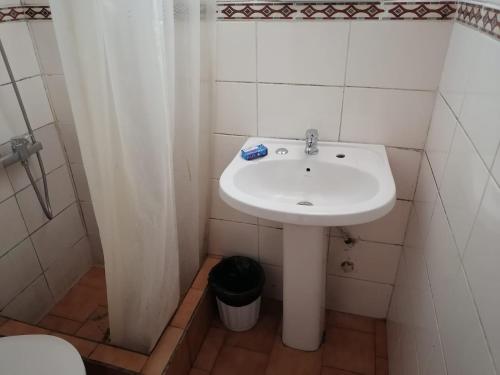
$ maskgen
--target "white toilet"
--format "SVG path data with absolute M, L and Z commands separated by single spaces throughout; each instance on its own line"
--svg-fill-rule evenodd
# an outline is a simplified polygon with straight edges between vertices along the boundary
M 20 336 L 13 336 L 0 338 L 0 374 L 11 375 L 29 375 L 33 374 L 42 375 L 84 375 L 86 374 L 83 362 L 78 352 L 71 344 L 64 340 L 57 337 L 46 335 L 24 335 Z

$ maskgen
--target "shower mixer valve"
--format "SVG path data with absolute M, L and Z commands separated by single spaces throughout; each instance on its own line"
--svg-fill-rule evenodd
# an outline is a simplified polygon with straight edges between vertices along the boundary
M 40 142 L 36 142 L 32 143 L 27 137 L 20 136 L 22 137 L 13 137 L 10 141 L 12 152 L 11 154 L 4 157 L 0 158 L 0 163 L 5 168 L 9 166 L 18 162 L 26 163 L 31 155 L 36 153 L 42 150 L 44 148 Z

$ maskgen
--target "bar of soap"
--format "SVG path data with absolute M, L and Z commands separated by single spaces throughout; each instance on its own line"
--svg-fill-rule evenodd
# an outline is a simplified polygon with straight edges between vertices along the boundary
M 266 156 L 268 154 L 268 150 L 267 147 L 262 144 L 252 146 L 241 150 L 241 155 L 243 159 L 248 160 L 252 160 Z

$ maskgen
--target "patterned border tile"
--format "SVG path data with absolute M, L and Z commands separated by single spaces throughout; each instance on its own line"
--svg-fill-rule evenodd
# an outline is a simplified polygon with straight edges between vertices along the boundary
M 26 20 L 32 20 L 36 19 L 49 20 L 51 19 L 51 11 L 49 6 L 28 6 L 22 6 L 6 7 L 0 8 L 0 23 L 5 22 L 19 21 Z
M 329 19 L 411 19 L 415 20 L 432 19 L 445 20 L 452 19 L 456 12 L 456 1 L 432 2 L 391 2 L 387 3 L 378 1 L 359 1 L 355 0 L 348 2 L 289 2 L 285 3 L 267 2 L 220 2 L 217 6 L 218 20 L 284 19 L 316 20 Z
M 500 39 L 500 9 L 496 9 L 485 5 L 465 3 L 461 2 L 457 11 L 457 21 L 470 26 L 495 38 Z

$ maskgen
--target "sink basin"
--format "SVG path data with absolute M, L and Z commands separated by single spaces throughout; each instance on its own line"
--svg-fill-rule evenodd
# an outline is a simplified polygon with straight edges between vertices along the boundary
M 294 348 L 309 351 L 317 350 L 321 344 L 324 331 L 326 270 L 328 243 L 328 227 L 361 224 L 375 220 L 385 215 L 393 208 L 396 197 L 395 185 L 384 146 L 376 145 L 329 142 L 318 142 L 319 153 L 312 155 L 305 154 L 305 141 L 261 138 L 249 138 L 243 148 L 263 143 L 268 149 L 268 156 L 250 161 L 245 160 L 238 153 L 224 171 L 219 181 L 219 192 L 222 199 L 233 208 L 254 216 L 283 223 L 283 343 Z
M 268 147 L 268 156 L 251 161 L 245 160 L 238 154 L 224 171 L 220 180 L 220 194 L 222 199 L 232 207 L 251 215 L 271 220 L 298 225 L 331 226 L 341 226 L 359 224 L 374 220 L 388 213 L 393 207 L 395 200 L 395 185 L 386 154 L 384 146 L 326 142 L 318 142 L 319 153 L 315 155 L 306 155 L 304 151 L 304 141 L 260 138 L 249 138 L 244 147 L 262 143 Z M 277 154 L 276 150 L 283 148 L 287 150 L 287 154 Z

